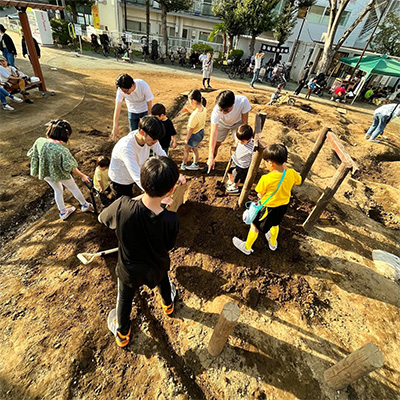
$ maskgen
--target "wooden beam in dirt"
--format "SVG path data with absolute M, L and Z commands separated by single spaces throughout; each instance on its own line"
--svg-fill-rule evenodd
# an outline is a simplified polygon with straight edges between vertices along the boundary
M 2 6 L 6 6 L 20 8 L 27 8 L 29 7 L 33 9 L 50 10 L 62 10 L 65 8 L 62 6 L 55 5 L 43 3 L 36 3 L 25 1 L 16 1 L 0 0 L 0 5 Z
M 346 166 L 352 169 L 352 173 L 354 174 L 354 172 L 358 170 L 358 168 L 357 164 L 353 161 L 351 157 L 347 151 L 337 137 L 333 132 L 328 132 L 327 134 L 327 138 L 330 143 L 338 156 L 342 162 L 346 164 Z
M 352 353 L 324 372 L 324 376 L 325 380 L 329 387 L 335 390 L 342 389 L 361 377 L 367 375 L 371 372 L 383 366 L 384 364 L 384 358 L 378 347 L 372 343 L 368 343 Z
M 215 357 L 219 355 L 222 351 L 235 325 L 236 325 L 240 315 L 240 311 L 238 305 L 232 302 L 228 302 L 224 307 L 221 313 L 218 321 L 215 327 L 211 338 L 208 346 L 208 350 L 209 354 Z
M 185 199 L 185 192 L 187 188 L 187 184 L 178 184 L 175 189 L 171 197 L 174 200 L 172 205 L 167 209 L 174 212 L 177 212 L 180 206 L 184 203 Z

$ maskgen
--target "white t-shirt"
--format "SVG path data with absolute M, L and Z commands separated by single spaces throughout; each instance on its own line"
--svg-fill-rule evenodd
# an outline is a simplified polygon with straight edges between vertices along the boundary
M 261 67 L 262 57 L 255 57 L 255 69 L 260 69 Z
M 238 142 L 236 146 L 236 150 L 232 157 L 233 162 L 239 167 L 244 169 L 249 168 L 250 165 L 252 160 L 253 150 L 254 145 L 254 141 L 253 138 L 250 142 L 245 145 L 244 145 L 239 142 Z
M 152 146 L 145 144 L 141 146 L 138 144 L 135 136 L 138 130 L 130 132 L 127 136 L 120 139 L 113 148 L 108 174 L 111 181 L 124 185 L 128 185 L 134 182 L 142 189 L 140 178 L 140 169 L 141 167 L 149 157 L 151 148 L 157 155 L 166 156 L 166 154 L 158 142 Z
M 0 66 L 0 84 L 3 84 L 7 82 L 10 75 L 6 70 L 4 67 Z
M 199 61 L 202 63 L 206 58 L 207 60 L 207 55 L 205 54 L 201 54 L 199 57 Z
M 121 103 L 125 99 L 127 106 L 129 112 L 137 114 L 142 113 L 148 111 L 147 102 L 151 101 L 154 97 L 149 86 L 146 82 L 141 79 L 135 79 L 135 89 L 131 94 L 126 94 L 119 88 L 117 89 L 116 100 L 117 103 Z
M 384 105 L 380 107 L 375 110 L 374 115 L 379 114 L 383 115 L 384 116 L 390 116 L 392 113 L 392 116 L 391 120 L 395 118 L 400 116 L 400 105 L 398 104 L 393 103 L 393 104 Z
M 242 115 L 247 113 L 251 110 L 251 106 L 246 96 L 242 95 L 235 95 L 235 102 L 232 111 L 226 114 L 219 110 L 219 106 L 217 105 L 214 106 L 211 116 L 211 124 L 217 124 L 221 121 L 224 125 L 231 126 L 235 125 L 236 123 L 241 121 Z

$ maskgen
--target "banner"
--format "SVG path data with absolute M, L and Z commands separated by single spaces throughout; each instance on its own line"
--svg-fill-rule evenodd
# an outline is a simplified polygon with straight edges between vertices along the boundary
M 288 54 L 289 52 L 289 47 L 275 46 L 274 45 L 262 44 L 261 49 L 263 51 L 274 53 Z
M 93 24 L 94 28 L 99 29 L 100 29 L 100 25 L 99 12 L 98 7 L 97 5 L 93 5 L 91 8 L 93 20 Z
M 26 11 L 32 34 L 32 36 L 36 39 L 39 44 L 46 45 L 53 45 L 53 40 L 52 33 L 48 16 L 47 12 L 45 11 L 38 10 L 28 7 Z

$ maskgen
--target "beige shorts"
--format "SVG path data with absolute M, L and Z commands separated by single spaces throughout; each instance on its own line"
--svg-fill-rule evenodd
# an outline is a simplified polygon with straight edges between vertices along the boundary
M 239 127 L 242 123 L 241 121 L 238 122 L 233 125 L 230 126 L 226 125 L 221 121 L 219 121 L 218 125 L 217 142 L 223 142 L 226 138 L 228 135 L 229 131 L 231 131 L 232 137 L 235 142 L 236 139 L 236 132 Z

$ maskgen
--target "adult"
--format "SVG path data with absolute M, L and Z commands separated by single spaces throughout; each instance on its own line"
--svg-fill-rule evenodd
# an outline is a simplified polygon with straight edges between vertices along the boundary
M 380 141 L 375 139 L 380 135 L 383 134 L 384 130 L 389 122 L 395 118 L 400 116 L 400 104 L 392 104 L 384 105 L 376 109 L 374 113 L 374 118 L 372 124 L 366 133 L 365 138 L 366 139 L 373 142 L 378 142 Z
M 393 103 L 397 97 L 400 91 L 400 87 L 396 87 L 398 88 L 392 88 L 390 91 L 388 98 L 388 102 Z
M 207 58 L 207 54 L 206 51 L 202 51 L 204 52 L 199 56 L 199 62 L 202 63 L 203 63 L 203 61 Z
M 216 104 L 212 111 L 211 120 L 211 132 L 210 136 L 208 165 L 202 172 L 208 172 L 215 167 L 215 160 L 219 148 L 226 138 L 229 132 L 231 132 L 233 140 L 235 140 L 238 127 L 243 124 L 248 124 L 248 116 L 251 106 L 249 101 L 245 95 L 235 95 L 231 90 L 225 90 L 220 92 L 216 99 Z
M 199 63 L 199 55 L 197 50 L 193 50 L 195 51 L 190 55 L 190 64 L 193 69 L 195 69 L 197 64 Z
M 254 69 L 253 76 L 252 80 L 250 84 L 250 87 L 254 89 L 254 83 L 258 80 L 260 72 L 262 59 L 264 55 L 265 54 L 261 51 L 263 50 L 259 50 L 257 54 L 255 56 L 254 63 Z
M 0 25 L 0 51 L 1 49 L 3 55 L 11 66 L 14 66 L 15 60 L 17 56 L 17 52 L 14 43 L 12 39 L 6 32 L 6 28 L 1 24 Z
M 134 80 L 129 74 L 123 74 L 117 77 L 116 83 L 117 91 L 115 103 L 115 107 L 113 120 L 112 139 L 114 141 L 118 140 L 119 132 L 119 119 L 122 106 L 122 101 L 125 100 L 128 110 L 129 128 L 131 132 L 139 128 L 138 127 L 140 118 L 151 113 L 153 95 L 149 86 L 144 80 L 138 79 Z
M 25 81 L 23 77 L 23 74 L 19 72 L 16 68 L 8 64 L 7 58 L 0 56 L 0 85 L 9 92 L 15 91 L 16 90 L 20 90 L 20 92 L 23 96 L 26 103 L 30 104 L 34 103 L 29 99 L 29 95 L 25 88 Z
M 297 98 L 298 97 L 302 89 L 305 85 L 308 80 L 311 69 L 313 65 L 313 62 L 309 62 L 303 71 L 299 82 L 299 86 L 297 88 L 294 92 Z
M 203 77 L 203 88 L 205 89 L 211 89 L 210 83 L 210 79 L 212 75 L 213 69 L 213 62 L 211 57 L 211 53 L 207 53 L 207 58 L 203 61 L 202 65 Z M 205 84 L 207 80 L 207 88 L 206 88 Z
M 346 102 L 346 86 L 347 85 L 343 84 L 338 87 L 337 87 L 332 95 L 331 100 L 332 101 L 341 102 L 339 101 Z
M 146 61 L 146 59 L 149 54 L 149 46 L 148 41 L 146 36 L 142 36 L 140 40 L 141 47 L 142 49 L 143 61 Z
M 28 48 L 27 47 L 25 38 L 23 32 L 22 35 L 21 44 L 23 56 L 25 59 L 26 55 L 27 55 L 30 61 L 31 59 Z M 35 38 L 33 38 L 33 40 L 38 58 L 42 57 L 41 56 L 41 53 L 40 48 Z
M 149 157 L 151 149 L 156 154 L 162 156 L 166 156 L 165 152 L 158 141 L 164 136 L 164 128 L 161 122 L 154 116 L 144 116 L 139 123 L 139 129 L 131 132 L 126 136 L 120 139 L 113 148 L 108 174 L 111 181 L 110 186 L 115 197 L 118 198 L 123 195 L 132 196 L 132 192 L 134 183 L 143 191 L 140 179 L 140 168 Z

